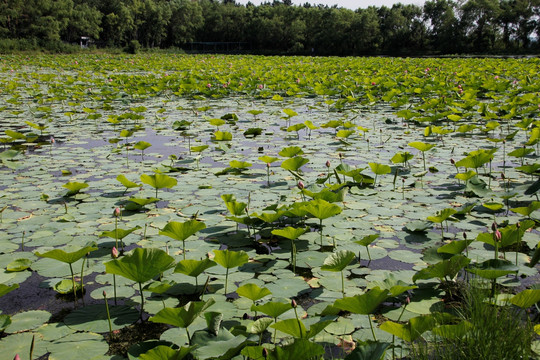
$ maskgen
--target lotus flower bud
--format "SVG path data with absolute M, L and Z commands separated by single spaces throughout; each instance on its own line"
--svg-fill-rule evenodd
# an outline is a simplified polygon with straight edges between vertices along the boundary
M 410 304 L 410 298 L 408 295 L 406 298 L 406 303 L 407 305 Z
M 121 211 L 119 207 L 115 208 L 113 215 L 116 217 L 119 217 L 121 213 Z
M 111 251 L 111 256 L 114 258 L 118 258 L 119 254 L 118 248 L 117 250 L 116 247 L 113 247 Z
M 516 229 L 518 229 L 519 231 L 520 227 L 520 222 L 517 222 L 516 225 Z
M 268 356 L 269 355 L 268 350 L 267 348 L 263 348 L 262 353 L 263 357 L 266 359 Z
M 17 353 L 14 358 L 14 360 L 21 360 L 19 355 Z
M 245 320 L 249 319 L 249 315 L 246 313 L 244 313 L 243 316 L 243 320 Z
M 497 224 L 496 222 L 493 222 L 491 227 L 494 232 L 498 229 Z
M 266 164 L 267 168 L 270 168 L 272 166 L 270 165 L 272 164 L 268 163 Z
M 305 189 L 303 188 L 305 187 L 303 182 L 302 181 L 298 181 L 297 187 L 301 190 Z
M 51 144 L 55 144 L 55 140 L 53 136 L 51 136 L 50 139 Z
M 466 232 L 463 232 L 463 237 L 466 241 L 467 238 L 467 236 Z
M 294 308 L 298 307 L 297 306 L 297 304 L 295 300 L 293 298 L 291 301 L 291 306 Z
M 329 160 L 327 160 L 325 165 L 326 165 L 327 168 L 330 168 L 331 165 Z
M 104 292 L 102 293 L 104 298 L 108 297 L 107 296 L 106 291 L 102 291 Z
M 450 160 L 450 161 L 452 165 L 455 165 L 455 161 L 452 157 Z
M 495 240 L 499 242 L 501 241 L 502 237 L 502 236 L 501 232 L 497 229 L 494 234 Z

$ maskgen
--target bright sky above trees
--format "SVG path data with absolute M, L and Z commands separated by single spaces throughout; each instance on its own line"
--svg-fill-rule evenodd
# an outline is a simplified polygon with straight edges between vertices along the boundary
M 374 6 L 379 7 L 383 6 L 391 7 L 395 3 L 399 2 L 403 4 L 413 4 L 421 6 L 426 1 L 422 0 L 404 0 L 400 1 L 392 0 L 317 0 L 292 0 L 293 4 L 297 5 L 301 5 L 307 2 L 316 5 L 321 4 L 331 6 L 337 5 L 338 7 L 342 7 L 351 9 L 355 10 L 358 8 L 366 8 L 370 6 Z M 258 5 L 265 2 L 273 2 L 270 0 L 250 0 L 254 5 Z M 246 4 L 249 0 L 236 0 L 236 2 L 242 4 Z

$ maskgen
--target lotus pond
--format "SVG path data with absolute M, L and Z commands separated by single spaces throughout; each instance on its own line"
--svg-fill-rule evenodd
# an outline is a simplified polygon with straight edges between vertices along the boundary
M 540 63 L 539 59 L 430 59 L 142 55 L 3 56 L 1 59 L 0 246 L 0 347 L 5 358 L 66 359 L 75 353 L 87 359 L 253 359 L 328 358 L 369 359 L 416 358 L 419 344 L 430 344 L 431 359 L 437 344 L 459 344 L 481 325 L 461 316 L 462 286 L 486 288 L 485 304 L 494 312 L 511 311 L 531 334 L 524 350 L 513 349 L 513 355 L 533 357 L 540 347 L 537 304 L 540 299 L 538 234 L 539 209 Z

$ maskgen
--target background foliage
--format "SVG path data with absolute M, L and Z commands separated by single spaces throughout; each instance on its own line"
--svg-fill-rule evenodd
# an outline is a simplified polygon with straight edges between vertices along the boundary
M 528 53 L 538 49 L 537 39 L 540 32 L 540 0 L 474 0 L 464 1 L 436 0 L 427 1 L 424 6 L 396 4 L 389 8 L 385 6 L 354 10 L 318 5 L 293 6 L 289 0 L 268 2 L 258 6 L 236 4 L 234 0 L 98 0 L 5 0 L 0 3 L 0 51 L 27 50 L 45 48 L 52 51 L 70 51 L 68 44 L 77 44 L 81 36 L 90 36 L 98 46 L 137 48 L 137 43 L 146 48 L 184 48 L 190 51 L 192 43 L 237 43 L 232 48 L 255 53 L 282 54 L 345 55 L 479 53 Z M 210 50 L 232 50 L 222 44 Z

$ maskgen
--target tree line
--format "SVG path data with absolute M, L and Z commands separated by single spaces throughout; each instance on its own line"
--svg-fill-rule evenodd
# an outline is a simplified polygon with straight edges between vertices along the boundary
M 321 5 L 314 6 L 307 3 L 302 6 L 292 5 L 290 0 L 267 2 L 256 6 L 250 3 L 246 5 L 237 4 L 232 0 L 0 0 L 0 43 L 4 48 L 21 43 L 44 47 L 61 43 L 78 43 L 81 36 L 91 37 L 97 45 L 105 47 L 123 47 L 134 44 L 149 48 L 186 48 L 193 43 L 237 43 L 252 53 L 338 55 L 494 53 L 532 53 L 540 48 L 537 40 L 540 34 L 540 0 L 433 0 L 425 2 L 423 6 L 399 4 L 355 10 Z

